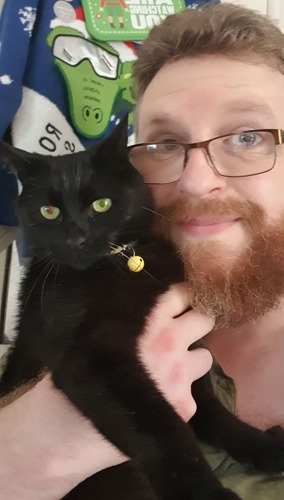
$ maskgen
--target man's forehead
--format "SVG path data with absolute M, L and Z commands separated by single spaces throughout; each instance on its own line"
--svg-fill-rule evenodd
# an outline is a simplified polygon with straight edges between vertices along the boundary
M 263 99 L 259 99 L 255 96 L 251 96 L 250 98 L 243 98 L 228 100 L 224 101 L 220 103 L 224 110 L 229 112 L 244 113 L 256 113 L 274 116 L 274 113 L 270 106 L 268 102 L 263 101 Z
M 214 102 L 212 104 L 212 108 L 214 112 L 214 116 L 219 121 L 228 120 L 242 120 L 251 121 L 255 118 L 267 124 L 272 124 L 276 120 L 276 116 L 274 110 L 268 103 L 253 96 L 248 99 L 237 99 L 220 101 L 217 108 Z M 194 118 L 196 116 L 194 108 L 177 108 L 170 110 L 156 110 L 154 105 L 151 110 L 147 110 L 146 114 L 142 117 L 143 127 L 146 126 L 148 130 L 157 130 L 165 128 L 170 128 L 174 125 L 176 132 L 184 132 L 184 127 L 189 121 L 191 114 Z M 210 110 L 208 106 L 206 109 L 206 116 L 210 116 Z M 198 122 L 202 117 L 199 112 Z
M 178 61 L 165 65 L 156 75 L 150 83 L 143 96 L 140 103 L 144 107 L 145 102 L 156 105 L 153 101 L 162 102 L 182 100 L 192 107 L 198 99 L 198 105 L 207 100 L 215 99 L 217 105 L 223 104 L 228 100 L 252 100 L 253 106 L 260 105 L 265 96 L 267 101 L 278 89 L 283 95 L 284 79 L 283 74 L 264 64 L 256 65 L 249 62 L 211 56 L 204 59 L 191 59 Z
M 223 112 L 224 111 L 230 113 L 243 114 L 252 113 L 266 115 L 272 117 L 276 116 L 269 103 L 264 101 L 263 99 L 259 99 L 255 96 L 252 96 L 249 98 L 228 99 L 222 100 L 222 98 L 218 104 L 218 108 Z M 173 117 L 172 113 L 168 111 L 164 110 L 157 110 L 155 113 L 155 108 L 153 105 L 153 114 L 149 115 L 149 125 L 160 126 L 172 121 Z
M 284 105 L 284 75 L 278 71 L 263 64 L 258 66 L 252 63 L 224 58 L 216 58 L 212 56 L 201 60 L 183 60 L 174 62 L 165 66 L 154 78 L 140 99 L 135 119 L 136 132 L 140 137 L 149 136 L 148 131 L 170 128 L 170 133 L 180 127 L 188 129 L 190 122 L 195 131 L 201 127 L 213 128 L 217 131 L 204 130 L 204 134 L 221 133 L 227 133 L 226 128 L 242 126 L 257 128 L 263 128 L 283 127 Z M 186 135 L 181 131 L 180 136 Z

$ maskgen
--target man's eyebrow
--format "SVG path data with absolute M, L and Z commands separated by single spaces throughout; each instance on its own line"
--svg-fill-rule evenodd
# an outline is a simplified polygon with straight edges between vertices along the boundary
M 147 120 L 147 127 L 155 128 L 172 125 L 172 123 L 179 133 L 184 131 L 182 126 L 179 121 L 172 116 L 172 115 L 165 112 L 163 112 L 151 117 L 150 118 L 148 122 Z
M 172 117 L 166 113 L 160 113 L 150 118 L 149 123 L 151 125 L 160 125 L 166 123 L 168 123 L 172 121 Z
M 275 115 L 271 108 L 266 104 L 261 101 L 251 100 L 253 99 L 237 99 L 237 100 L 226 102 L 221 105 L 222 108 L 229 113 L 233 112 L 238 113 L 260 113 L 268 116 L 275 117 Z M 173 117 L 173 116 L 165 112 L 161 112 L 153 117 L 151 117 L 147 125 L 155 127 L 156 126 L 167 125 L 174 121 L 174 125 L 178 125 L 178 123 Z
M 258 113 L 273 117 L 275 117 L 275 115 L 271 108 L 266 104 L 260 101 L 250 100 L 239 99 L 237 100 L 228 102 L 223 104 L 223 109 L 228 112 L 243 113 Z
M 275 115 L 271 108 L 265 102 L 252 98 L 245 99 L 238 99 L 222 103 L 220 107 L 222 111 L 230 116 L 231 114 L 236 115 L 249 114 L 258 114 L 268 118 L 275 118 Z M 144 126 L 150 132 L 165 127 L 165 128 L 173 126 L 176 133 L 182 136 L 187 136 L 188 134 L 185 127 L 181 126 L 183 124 L 169 113 L 162 111 L 152 117 L 151 115 Z

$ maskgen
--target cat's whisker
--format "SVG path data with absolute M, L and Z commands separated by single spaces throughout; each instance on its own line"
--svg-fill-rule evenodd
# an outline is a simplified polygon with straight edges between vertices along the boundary
M 112 258 L 118 262 L 125 268 L 126 268 L 131 272 L 128 268 L 127 264 L 126 264 L 118 259 L 117 256 L 120 255 L 126 258 L 128 262 L 129 258 L 130 257 L 123 252 L 124 251 L 119 251 L 118 248 L 122 248 L 120 246 L 115 244 L 117 248 L 113 249 L 118 251 L 116 253 L 111 255 Z M 167 288 L 166 285 L 156 278 L 144 268 L 139 272 L 143 272 L 145 273 L 154 280 L 166 288 Z
M 43 250 L 44 251 L 41 251 L 33 255 L 32 258 L 36 264 L 39 260 L 40 259 L 49 258 L 51 257 L 51 253 L 47 253 L 47 252 Z
M 123 262 L 122 262 L 114 255 L 110 255 L 112 256 L 108 256 L 108 258 L 111 258 L 114 263 L 119 271 L 122 273 L 122 269 L 120 268 L 124 267 L 124 268 L 126 267 Z
M 124 257 L 128 260 L 129 258 L 129 256 L 122 252 L 124 251 L 121 251 L 125 248 L 124 246 L 109 242 L 110 247 L 112 251 L 111 255 L 107 256 L 110 258 L 114 260 L 120 266 L 116 266 L 119 268 L 122 266 L 126 268 L 128 267 L 117 257 L 120 255 Z
M 167 286 L 159 280 L 156 278 L 144 268 L 139 272 L 145 273 L 154 280 L 160 284 L 165 287 L 166 290 Z M 121 265 L 125 268 L 127 268 L 129 272 L 133 272 L 129 270 L 127 264 L 124 264 L 124 262 L 121 262 L 119 261 Z M 121 252 L 120 251 L 120 255 L 124 256 L 128 261 L 129 257 Z M 117 258 L 116 260 L 118 260 Z
M 31 295 L 40 278 L 44 273 L 48 267 L 50 263 L 50 261 L 49 261 L 42 270 L 37 277 L 29 293 L 25 303 L 23 309 L 21 313 L 22 316 L 24 313 L 28 303 Z
M 122 253 L 122 250 L 124 250 L 129 246 L 127 245 L 117 245 L 119 244 L 109 242 L 110 247 L 112 251 L 112 255 L 115 254 L 120 254 L 126 257 L 127 257 L 126 255 Z M 130 245 L 131 247 L 131 244 Z
M 55 293 L 56 291 L 56 282 L 60 266 L 59 262 L 57 265 L 57 269 L 54 277 L 54 283 Z
M 48 269 L 44 280 L 43 283 L 41 291 L 41 308 L 43 315 L 44 316 L 45 316 L 44 309 L 44 303 L 43 305 L 44 299 L 44 290 L 47 279 L 52 270 L 55 265 L 55 263 L 56 262 L 52 261 L 50 266 L 49 269 Z
M 166 288 L 165 289 L 168 287 L 162 282 L 156 278 L 144 268 L 143 268 L 141 272 L 143 272 L 147 274 L 149 276 L 154 280 Z
M 42 250 L 40 250 L 36 252 L 35 252 L 31 255 L 32 259 L 37 259 L 35 258 L 45 255 L 43 256 L 49 257 L 51 254 L 46 251 L 45 249 L 42 249 L 42 247 L 37 247 Z
M 33 272 L 39 269 L 39 267 L 40 269 L 44 261 L 44 260 L 43 258 L 42 262 L 38 262 L 38 264 L 33 266 L 34 267 L 30 267 L 30 268 Z M 25 270 L 25 265 L 24 268 Z
M 109 242 L 110 247 L 113 249 L 121 248 L 119 247 L 121 246 L 115 243 Z
M 158 216 L 166 220 L 172 222 L 170 221 L 172 220 L 167 217 L 154 210 L 153 210 L 148 207 L 146 207 L 142 206 L 141 208 L 145 210 L 149 211 Z
M 117 252 L 128 260 L 129 258 L 130 257 L 121 251 Z
M 46 260 L 48 258 L 50 262 L 51 257 L 48 255 L 47 257 L 46 252 L 41 258 L 37 258 L 37 260 L 29 266 L 30 269 L 34 271 L 39 267 L 41 267 L 45 259 Z M 39 253 L 38 255 L 40 255 Z

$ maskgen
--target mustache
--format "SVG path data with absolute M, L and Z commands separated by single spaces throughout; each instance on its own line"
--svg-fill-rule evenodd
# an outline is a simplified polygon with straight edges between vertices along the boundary
M 262 208 L 258 205 L 252 202 L 244 201 L 231 197 L 223 200 L 214 198 L 210 199 L 192 201 L 184 197 L 164 207 L 159 210 L 162 215 L 174 222 L 188 221 L 189 219 L 201 217 L 210 217 L 223 216 L 232 218 L 241 219 L 251 226 L 262 224 L 265 216 Z

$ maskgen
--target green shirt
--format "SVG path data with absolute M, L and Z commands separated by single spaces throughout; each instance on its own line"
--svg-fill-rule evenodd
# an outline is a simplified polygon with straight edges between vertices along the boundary
M 258 471 L 251 466 L 238 463 L 229 455 L 223 450 L 215 448 L 207 444 L 201 443 L 203 451 L 215 474 L 219 478 L 223 485 L 231 489 L 236 493 L 244 500 L 284 500 L 284 473 L 271 475 L 265 474 Z M 235 411 L 235 389 L 233 381 L 225 375 L 220 369 L 216 369 L 212 374 L 212 378 L 215 391 L 219 398 L 227 409 L 234 413 Z

